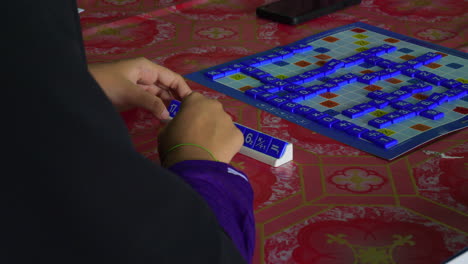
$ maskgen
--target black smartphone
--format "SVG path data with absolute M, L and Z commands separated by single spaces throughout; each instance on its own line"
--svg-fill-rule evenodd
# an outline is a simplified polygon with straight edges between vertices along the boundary
M 294 25 L 302 23 L 311 19 L 319 17 L 347 7 L 353 5 L 361 4 L 361 0 L 281 0 L 257 8 L 255 13 L 260 17 L 272 20 L 281 23 Z

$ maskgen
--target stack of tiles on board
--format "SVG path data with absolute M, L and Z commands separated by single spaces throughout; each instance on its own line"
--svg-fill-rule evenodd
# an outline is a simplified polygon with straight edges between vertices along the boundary
M 244 136 L 244 144 L 240 151 L 240 153 L 272 166 L 277 167 L 282 165 L 292 160 L 293 156 L 293 148 L 292 144 L 287 142 L 252 129 L 236 123 L 234 124 L 240 129 Z M 174 99 L 169 106 L 169 113 L 172 118 L 175 116 L 179 109 L 181 103 Z

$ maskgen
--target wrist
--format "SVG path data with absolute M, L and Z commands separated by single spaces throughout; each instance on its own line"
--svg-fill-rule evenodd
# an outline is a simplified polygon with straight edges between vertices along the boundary
M 188 160 L 203 160 L 218 161 L 211 152 L 204 148 L 195 144 L 181 144 L 173 147 L 164 153 L 161 153 L 161 165 L 166 168 L 170 167 L 176 163 Z

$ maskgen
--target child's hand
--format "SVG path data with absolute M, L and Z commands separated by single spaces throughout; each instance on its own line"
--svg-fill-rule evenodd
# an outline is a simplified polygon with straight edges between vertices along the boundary
M 177 99 L 181 100 L 192 92 L 188 85 L 181 76 L 166 68 L 156 64 L 144 58 L 137 58 L 108 63 L 94 64 L 87 66 L 90 72 L 102 88 L 107 96 L 118 110 L 122 111 L 134 107 L 142 107 L 150 111 L 157 117 L 161 119 L 169 119 L 169 114 L 163 102 L 173 99 Z
M 235 126 L 230 116 L 224 110 L 221 104 L 217 101 L 206 97 L 198 93 L 194 92 L 184 99 L 176 116 L 159 135 L 159 152 L 164 163 L 162 165 L 168 167 L 178 162 L 186 160 L 213 160 L 210 154 L 203 149 L 193 146 L 181 146 L 166 154 L 170 148 L 179 144 L 186 143 L 195 144 L 203 147 L 210 151 L 217 160 L 221 162 L 229 163 L 234 155 L 241 149 L 244 140 L 242 132 Z

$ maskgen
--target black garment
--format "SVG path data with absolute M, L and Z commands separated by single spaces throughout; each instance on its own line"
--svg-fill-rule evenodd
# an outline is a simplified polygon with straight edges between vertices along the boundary
M 2 195 L 0 240 L 1 244 L 0 263 L 152 263 L 245 263 L 237 250 L 218 224 L 213 214 L 201 197 L 175 175 L 145 159 L 134 150 L 123 122 L 100 88 L 88 72 L 82 42 L 76 3 L 70 0 L 27 1 L 23 0 L 10 0 L 3 5 L 2 63 L 7 69 L 2 69 L 3 91 L 2 130 L 7 133 L 4 137 L 4 165 L 0 186 Z

